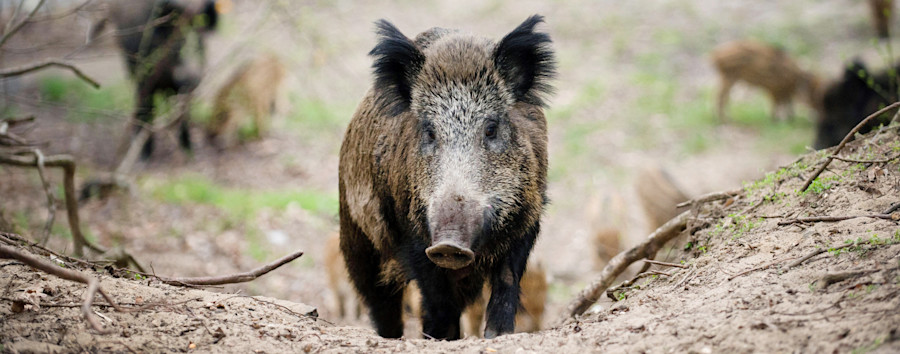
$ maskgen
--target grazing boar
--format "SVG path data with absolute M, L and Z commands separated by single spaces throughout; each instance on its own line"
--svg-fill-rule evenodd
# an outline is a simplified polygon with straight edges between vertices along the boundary
M 515 317 L 515 332 L 535 332 L 541 329 L 548 288 L 547 277 L 543 267 L 540 262 L 533 261 L 528 263 L 525 272 L 520 281 L 521 295 L 521 301 Z M 476 298 L 473 304 L 466 308 L 463 317 L 464 336 L 471 336 L 480 337 L 485 311 L 485 305 L 488 301 L 490 294 L 489 288 L 485 288 L 481 297 Z
M 878 73 L 871 73 L 861 61 L 857 60 L 847 66 L 842 77 L 829 85 L 824 92 L 822 100 L 822 107 L 816 130 L 816 136 L 814 144 L 815 149 L 821 149 L 837 145 L 858 124 L 866 117 L 881 108 L 898 100 L 898 72 L 900 65 L 892 69 L 893 73 L 889 71 Z M 859 131 L 863 134 L 880 125 L 889 123 L 893 112 L 888 112 L 881 117 L 874 119 Z
M 726 110 L 731 89 L 737 83 L 742 81 L 765 90 L 772 102 L 772 119 L 786 120 L 794 117 L 792 102 L 797 94 L 803 94 L 810 107 L 816 108 L 817 93 L 819 89 L 819 79 L 814 75 L 800 69 L 788 55 L 782 49 L 758 42 L 749 40 L 731 42 L 718 46 L 711 54 L 713 64 L 718 72 L 721 84 L 718 92 L 717 113 L 719 120 L 727 120 Z
M 227 149 L 240 142 L 262 137 L 268 130 L 270 117 L 274 112 L 279 89 L 284 78 L 285 70 L 278 57 L 270 53 L 256 58 L 242 65 L 238 70 L 220 90 L 215 97 L 212 115 L 207 125 L 207 137 L 218 149 Z
M 869 0 L 868 3 L 871 11 L 872 23 L 879 38 L 886 39 L 890 37 L 890 26 L 893 16 L 893 0 Z
M 678 215 L 677 204 L 684 202 L 690 199 L 678 186 L 672 177 L 664 170 L 658 167 L 650 167 L 641 171 L 636 180 L 635 187 L 640 204 L 645 213 L 648 227 L 651 232 L 655 230 L 674 217 Z
M 115 25 L 117 42 L 123 54 L 129 74 L 136 86 L 136 104 L 134 116 L 136 127 L 135 134 L 153 121 L 155 105 L 155 95 L 165 99 L 178 94 L 192 91 L 199 84 L 200 73 L 185 62 L 182 51 L 186 46 L 189 38 L 196 38 L 197 53 L 203 61 L 204 46 L 203 34 L 214 29 L 218 21 L 217 2 L 212 0 L 193 1 L 181 0 L 110 0 L 106 18 L 95 25 L 91 32 L 95 35 L 110 21 Z M 191 142 L 188 129 L 188 119 L 182 119 L 179 134 L 179 144 L 186 150 L 191 150 Z M 153 136 L 143 146 L 141 157 L 146 160 L 153 152 Z
M 340 245 L 352 281 L 367 306 L 378 335 L 399 338 L 403 329 L 402 313 L 403 289 L 413 279 L 421 290 L 423 331 L 426 337 L 441 339 L 459 339 L 461 311 L 479 297 L 486 281 L 490 282 L 491 294 L 486 311 L 485 338 L 513 332 L 520 291 L 519 283 L 539 231 L 540 218 L 546 204 L 547 130 L 543 107 L 556 68 L 548 34 L 534 31 L 543 18 L 533 15 L 498 42 L 452 30 L 433 28 L 410 40 L 385 19 L 377 22 L 378 43 L 372 51 L 375 81 L 350 122 L 341 148 L 339 165 Z

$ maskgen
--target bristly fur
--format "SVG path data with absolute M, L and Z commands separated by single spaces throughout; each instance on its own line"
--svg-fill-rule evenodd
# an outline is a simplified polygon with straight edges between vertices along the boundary
M 390 115 L 394 116 L 410 108 L 412 79 L 425 61 L 425 57 L 412 40 L 403 35 L 395 26 L 383 19 L 376 22 L 376 31 L 380 38 L 378 43 L 368 54 L 376 58 L 373 65 L 375 77 L 375 88 L 381 92 L 378 99 L 380 105 L 386 108 Z
M 556 74 L 553 53 L 550 47 L 551 40 L 548 34 L 534 31 L 536 25 L 544 21 L 543 16 L 533 15 L 502 39 L 494 53 L 494 59 L 500 72 L 513 91 L 518 101 L 541 106 L 546 106 L 544 97 L 552 93 L 553 89 L 549 82 Z

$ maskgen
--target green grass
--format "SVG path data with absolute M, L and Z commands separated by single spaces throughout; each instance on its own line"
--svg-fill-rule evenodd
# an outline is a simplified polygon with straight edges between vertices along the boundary
M 347 103 L 331 102 L 319 99 L 302 98 L 295 96 L 291 98 L 291 111 L 286 120 L 288 130 L 289 129 L 312 134 L 309 136 L 320 136 L 321 133 L 334 132 L 343 133 L 343 129 L 349 124 L 357 103 Z
M 217 184 L 201 176 L 191 175 L 176 178 L 161 185 L 152 188 L 151 193 L 155 199 L 174 204 L 202 204 L 215 206 L 225 211 L 232 216 L 247 219 L 255 215 L 261 210 L 268 208 L 279 210 L 284 210 L 288 205 L 295 203 L 305 210 L 324 215 L 336 215 L 338 208 L 337 194 L 310 190 L 254 190 L 224 187 Z
M 67 119 L 77 122 L 83 122 L 90 123 L 109 118 L 110 114 L 100 114 L 100 112 L 130 112 L 134 103 L 133 90 L 130 83 L 126 80 L 102 86 L 100 89 L 96 89 L 79 79 L 60 75 L 49 75 L 39 79 L 38 88 L 42 98 L 50 102 L 67 105 L 73 108 L 68 111 Z

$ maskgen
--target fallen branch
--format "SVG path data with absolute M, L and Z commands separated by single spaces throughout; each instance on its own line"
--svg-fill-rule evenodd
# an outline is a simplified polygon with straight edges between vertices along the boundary
M 871 120 L 890 110 L 894 109 L 900 106 L 900 102 L 896 102 L 879 110 L 865 118 L 850 131 L 830 155 L 826 159 L 822 165 L 811 175 L 808 178 L 800 190 L 802 192 L 806 191 L 812 183 L 829 165 L 848 142 L 851 141 L 856 133 Z
M 819 289 L 823 289 L 827 287 L 832 284 L 840 282 L 850 278 L 865 274 L 879 271 L 879 269 L 866 269 L 864 270 L 858 270 L 841 272 L 833 273 L 828 273 L 818 280 L 820 282 L 817 285 Z
M 890 214 L 898 210 L 900 210 L 900 202 L 897 202 L 885 210 L 882 214 Z
M 86 247 L 100 253 L 104 253 L 104 250 L 92 244 L 85 239 L 81 231 L 78 210 L 78 205 L 75 193 L 74 179 L 75 169 L 75 164 L 70 155 L 52 155 L 44 158 L 44 166 L 62 168 L 64 175 L 64 185 L 65 199 L 69 226 L 72 233 L 74 246 L 73 252 L 75 256 L 79 257 L 83 255 L 83 249 Z M 39 164 L 38 157 L 31 158 L 16 156 L 8 156 L 0 154 L 0 163 L 17 166 L 30 167 L 35 167 Z
M 3 78 L 17 76 L 44 69 L 48 67 L 56 66 L 68 69 L 81 79 L 83 80 L 95 88 L 100 88 L 100 84 L 98 82 L 87 75 L 71 63 L 53 59 L 50 59 L 36 64 L 31 64 L 21 67 L 4 70 L 0 71 L 0 78 Z
M 594 304 L 612 283 L 628 266 L 637 261 L 646 258 L 652 258 L 665 243 L 675 238 L 685 229 L 690 211 L 682 213 L 665 223 L 648 236 L 646 241 L 626 251 L 621 252 L 611 259 L 601 272 L 600 276 L 579 293 L 573 301 L 566 307 L 566 317 L 573 317 L 583 314 L 590 306 Z
M 303 251 L 298 251 L 265 265 L 250 271 L 246 272 L 223 276 L 195 277 L 168 277 L 148 275 L 156 278 L 165 283 L 172 285 L 187 285 L 208 286 L 240 283 L 251 281 L 269 272 L 286 264 L 303 255 Z
M 862 160 L 856 159 L 840 156 L 834 156 L 834 159 L 846 162 L 857 163 L 887 163 L 899 158 L 900 158 L 900 152 L 890 157 L 884 159 L 866 160 Z
M 43 246 L 48 241 L 51 233 L 52 226 L 55 220 L 55 210 L 56 212 L 55 198 L 53 194 L 49 183 L 46 177 L 44 162 L 44 156 L 38 148 L 31 151 L 34 155 L 36 160 L 36 166 L 47 198 L 48 216 L 43 235 L 40 242 Z
M 61 267 L 37 256 L 23 252 L 21 250 L 8 246 L 0 245 L 0 258 L 11 259 L 17 260 L 36 269 L 63 279 L 89 285 L 84 294 L 84 299 L 81 309 L 83 315 L 90 326 L 95 330 L 101 333 L 108 333 L 99 322 L 96 318 L 91 308 L 95 295 L 98 293 L 114 308 L 118 311 L 124 311 L 118 305 L 99 285 L 99 281 L 95 278 L 75 270 Z
M 735 189 L 735 190 L 715 192 L 706 194 L 690 200 L 677 204 L 676 207 L 680 208 L 696 204 L 700 204 L 707 203 L 713 201 L 730 198 L 735 196 L 739 194 L 744 190 L 741 189 Z
M 785 220 L 778 222 L 779 226 L 791 225 L 796 223 L 819 222 L 834 222 L 863 217 L 871 218 L 875 218 L 895 221 L 900 220 L 900 215 L 888 214 L 864 214 L 866 215 L 844 216 L 826 216 L 806 217 L 802 217 L 793 219 Z
M 645 259 L 644 262 L 648 263 L 662 266 L 675 267 L 685 269 L 689 267 L 687 266 L 682 264 L 666 262 L 658 261 L 647 259 Z
M 796 261 L 786 266 L 786 270 L 797 266 L 810 259 L 811 258 L 823 253 L 830 251 L 838 250 L 849 247 L 855 245 L 855 243 L 845 244 L 837 247 L 831 248 L 821 248 L 814 251 L 802 257 Z

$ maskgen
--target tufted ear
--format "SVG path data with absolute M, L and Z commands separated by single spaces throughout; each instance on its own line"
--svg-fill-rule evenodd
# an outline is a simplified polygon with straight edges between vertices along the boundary
M 373 65 L 375 77 L 375 90 L 379 92 L 378 99 L 378 104 L 386 108 L 391 115 L 396 115 L 410 108 L 412 80 L 425 62 L 425 57 L 412 41 L 404 35 L 391 23 L 383 19 L 376 22 L 376 32 L 379 38 L 378 44 L 368 53 L 375 58 Z
M 555 76 L 556 71 L 555 66 L 554 54 L 550 47 L 551 39 L 547 33 L 534 32 L 535 26 L 543 21 L 543 16 L 533 15 L 504 37 L 497 46 L 494 53 L 494 60 L 500 73 L 513 91 L 517 101 L 538 105 L 545 105 L 544 97 L 552 92 L 552 88 L 548 81 Z

